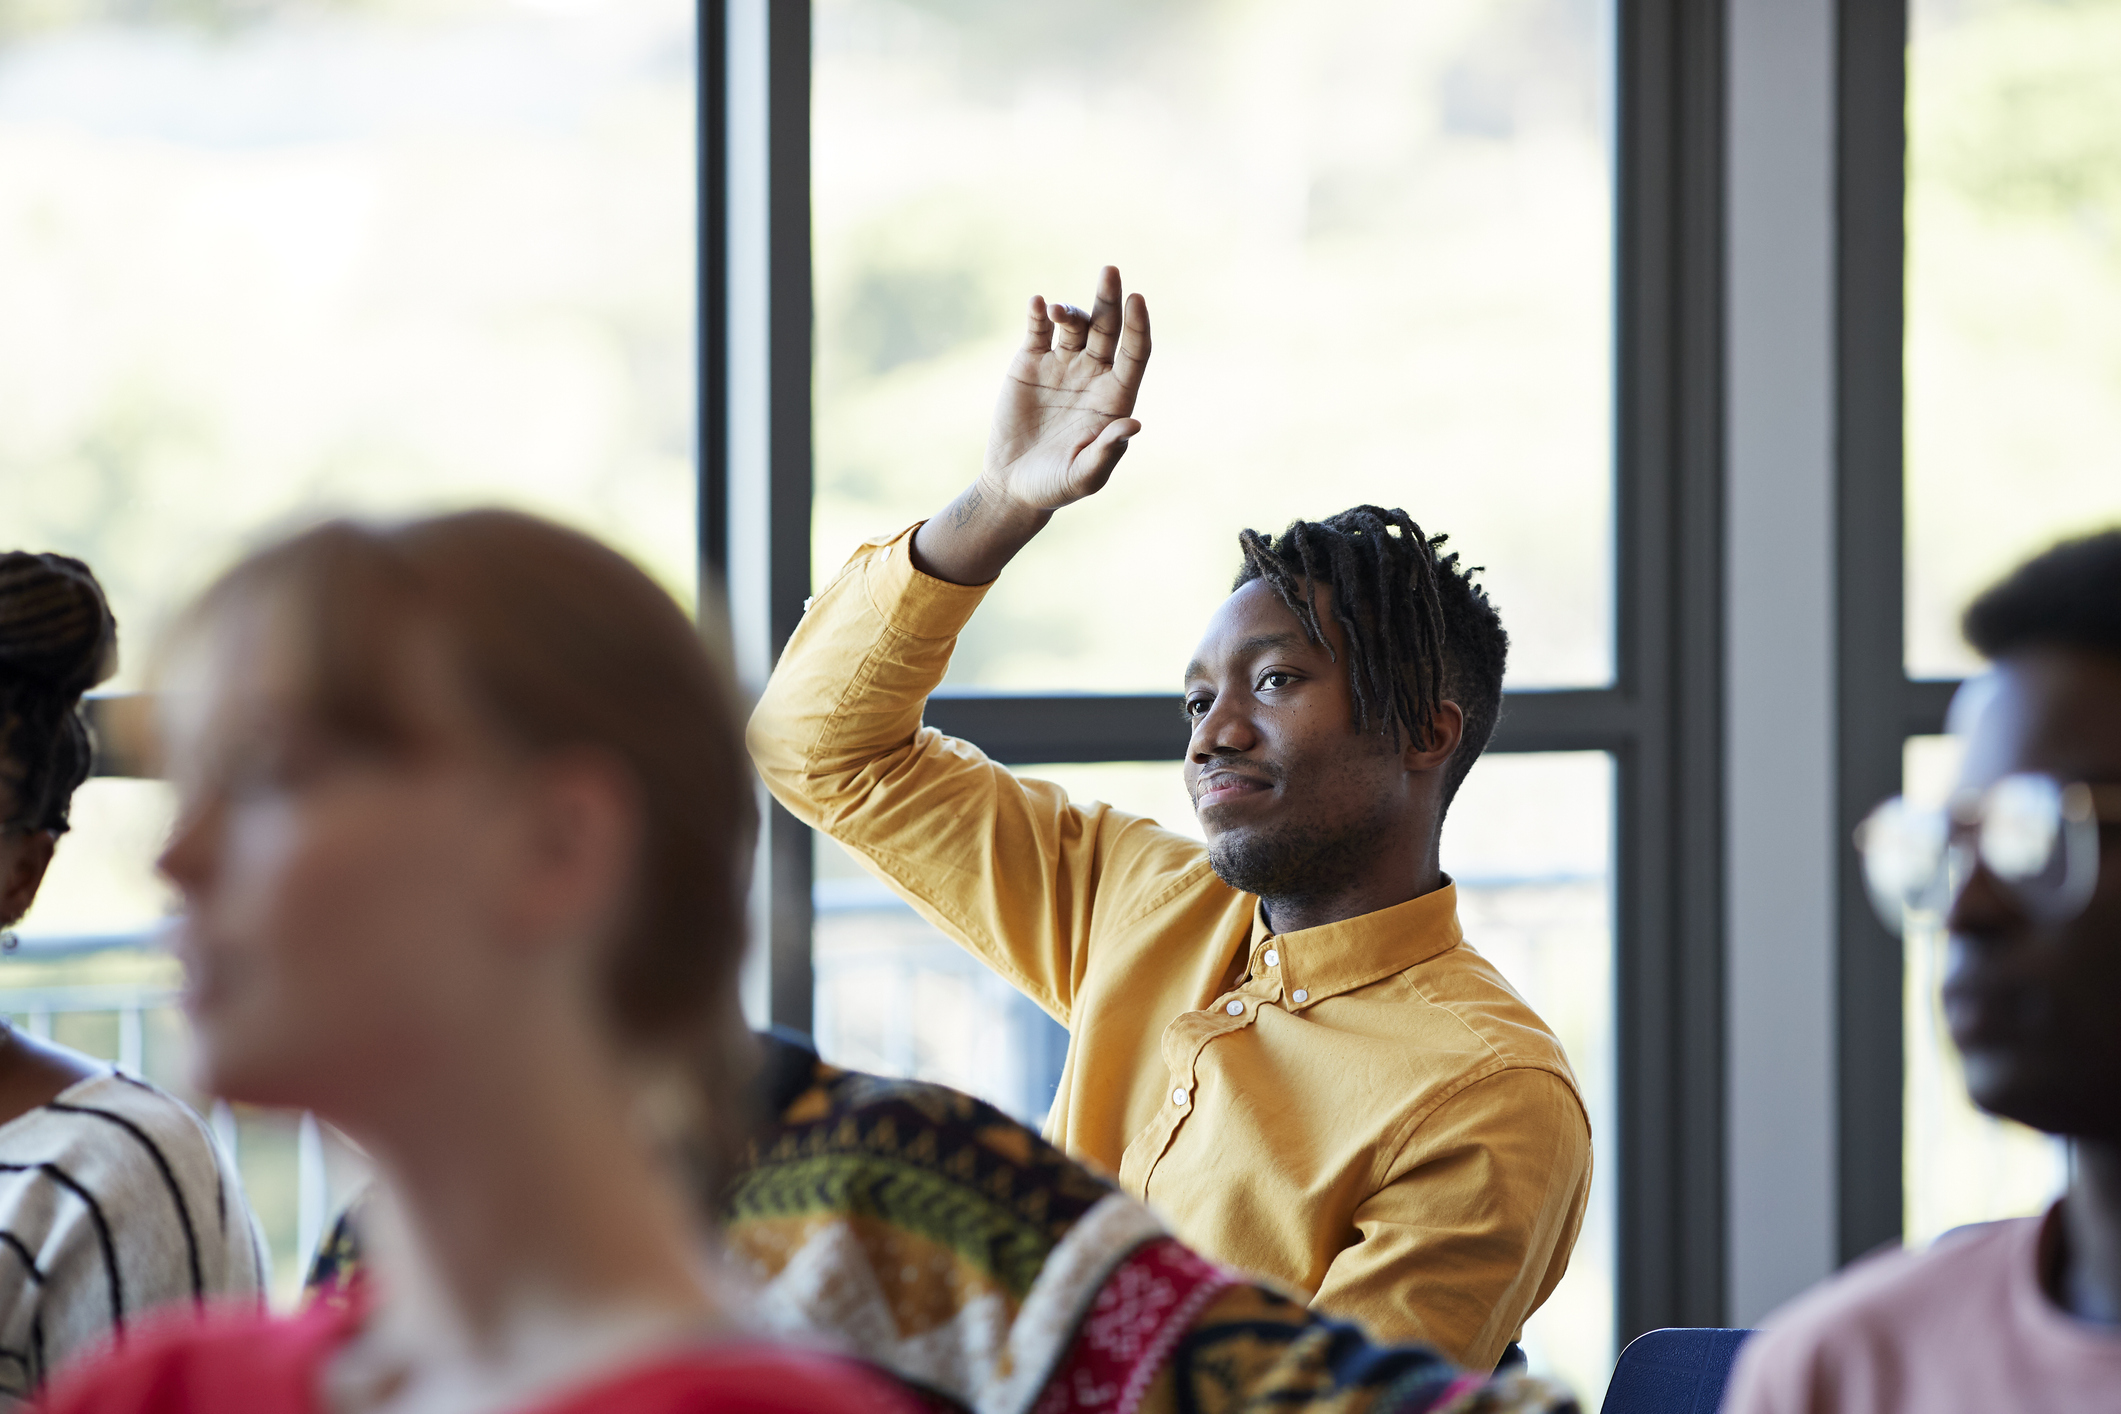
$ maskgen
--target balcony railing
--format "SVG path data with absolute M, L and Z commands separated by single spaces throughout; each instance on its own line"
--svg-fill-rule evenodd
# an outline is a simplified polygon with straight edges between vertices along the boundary
M 120 954 L 137 956 L 159 950 L 162 940 L 158 928 L 126 933 L 26 936 L 17 951 L 0 959 L 0 1012 L 27 1034 L 71 1046 L 163 1088 L 201 1109 L 219 1143 L 234 1161 L 266 1239 L 276 1305 L 293 1302 L 301 1277 L 336 1210 L 366 1180 L 366 1165 L 350 1143 L 306 1112 L 297 1114 L 234 1106 L 191 1093 L 188 1076 L 188 1035 L 174 987 L 166 982 L 91 981 L 20 984 L 15 980 L 26 972 L 49 973 L 51 963 L 93 963 Z

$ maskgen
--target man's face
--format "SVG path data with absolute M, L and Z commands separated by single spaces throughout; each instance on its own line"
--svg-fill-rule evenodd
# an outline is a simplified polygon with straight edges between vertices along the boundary
M 1218 874 L 1235 887 L 1271 898 L 1326 897 L 1358 878 L 1384 853 L 1385 840 L 1405 830 L 1433 791 L 1419 790 L 1392 735 L 1356 730 L 1347 655 L 1326 588 L 1319 588 L 1318 614 L 1332 651 L 1308 641 L 1301 622 L 1266 582 L 1254 580 L 1233 593 L 1215 613 L 1186 673 L 1185 702 L 1192 729 L 1184 774 Z M 1434 802 L 1427 806 L 1426 829 L 1434 829 Z
M 1946 1021 L 1963 1058 L 1970 1096 L 1983 1108 L 2047 1131 L 2112 1140 L 2121 1137 L 2121 830 L 2102 828 L 2097 890 L 2081 914 L 2061 924 L 2035 923 L 1985 868 L 1977 868 L 1954 901 L 1946 921 L 1950 936 L 1944 993 Z M 2066 782 L 2121 782 L 2121 659 L 2072 650 L 2040 649 L 2006 657 L 1996 668 L 1994 690 L 1971 731 L 1960 784 L 1981 790 L 2010 772 L 2034 772 Z

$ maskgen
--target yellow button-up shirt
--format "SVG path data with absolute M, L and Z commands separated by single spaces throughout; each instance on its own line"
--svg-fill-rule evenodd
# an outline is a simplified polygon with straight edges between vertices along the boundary
M 1101 804 L 1075 805 L 1057 785 L 1017 777 L 968 744 L 921 726 L 921 709 L 984 590 L 939 582 L 912 567 L 909 532 L 865 545 L 812 603 L 751 720 L 751 749 L 767 784 L 795 815 L 836 839 L 932 923 L 1006 977 L 1071 1031 L 1067 1060 L 1047 1125 L 1048 1136 L 1154 1206 L 1182 1238 L 1220 1260 L 1276 1278 L 1387 1339 L 1424 1339 L 1472 1368 L 1490 1368 L 1561 1277 L 1584 1213 L 1590 1179 L 1589 1123 L 1562 1047 L 1540 1019 L 1459 933 L 1453 885 L 1373 914 L 1277 936 L 1263 926 L 1257 901 L 1220 881 L 1199 842 Z

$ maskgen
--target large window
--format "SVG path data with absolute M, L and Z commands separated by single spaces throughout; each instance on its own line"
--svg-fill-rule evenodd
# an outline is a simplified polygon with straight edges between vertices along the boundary
M 133 685 L 157 623 L 246 539 L 330 509 L 408 512 L 495 498 L 557 513 L 617 541 L 690 599 L 696 549 L 725 581 L 743 670 L 761 676 L 809 591 L 858 540 L 933 511 L 975 473 L 995 385 L 1028 292 L 1075 299 L 1107 259 L 1153 299 L 1159 332 L 1139 441 L 1109 492 L 1057 523 L 989 600 L 930 714 L 1069 789 L 1186 826 L 1175 766 L 1175 673 L 1235 566 L 1234 532 L 1373 500 L 1402 506 L 1481 566 L 1515 638 L 1508 708 L 1491 758 L 1473 773 L 1443 841 L 1470 934 L 1563 1036 L 1592 1106 L 1600 1185 L 1572 1273 L 1529 1334 L 1538 1360 L 1596 1399 L 1616 1338 L 1660 1324 L 1713 1324 L 1720 1308 L 1719 841 L 1716 211 L 1714 27 L 1682 0 L 1345 0 L 1299 8 L 1201 3 L 975 4 L 960 0 L 416 0 L 138 4 L 76 0 L 0 16 L 1 505 L 12 540 L 88 557 L 114 589 Z M 1047 1104 L 1064 1037 L 822 845 L 777 819 L 767 833 L 759 905 L 769 1013 L 810 1021 L 841 1060 L 960 1082 L 1035 1120 Z M 145 868 L 169 806 L 154 782 L 95 782 L 17 959 L 0 965 L 0 1009 L 175 1083 L 183 1049 L 167 965 L 141 946 L 170 902 Z M 351 1171 L 330 1137 L 290 1117 L 225 1113 L 286 1284 Z
M 898 0 L 818 0 L 812 118 L 817 307 L 815 567 L 829 576 L 858 540 L 935 511 L 979 471 L 989 409 L 1030 292 L 1085 305 L 1098 267 L 1113 262 L 1152 302 L 1157 346 L 1139 412 L 1146 428 L 1107 491 L 1053 525 L 992 593 L 951 665 L 954 685 L 1105 692 L 1174 691 L 1193 636 L 1229 586 L 1238 527 L 1270 529 L 1368 501 L 1402 507 L 1486 571 L 1513 634 L 1511 687 L 1597 686 L 1612 680 L 1611 173 L 1606 130 L 1607 23 L 1598 0 L 1457 0 L 1419 5 L 1363 0 L 1295 8 L 1191 3 L 984 5 Z
M 2121 443 L 2121 141 L 2112 122 L 2112 100 L 2121 76 L 2121 4 L 2113 0 L 1916 0 L 1909 54 L 1907 240 L 1907 665 L 1917 677 L 1950 677 L 1972 669 L 1975 659 L 1958 635 L 1958 615 L 1972 596 L 2016 563 L 2061 536 L 2121 524 L 2121 481 L 2112 450 Z
M 179 601 L 260 533 L 336 510 L 408 513 L 495 499 L 559 515 L 625 545 L 688 602 L 693 596 L 694 11 L 684 0 L 603 0 L 591 6 L 481 0 L 150 5 L 82 0 L 0 11 L 0 521 L 8 544 L 84 557 L 109 587 L 121 629 L 121 688 L 138 684 L 156 630 Z M 183 1039 L 169 961 L 145 946 L 171 901 L 149 872 L 170 807 L 158 782 L 91 781 L 14 956 L 0 964 L 0 1006 L 22 1023 L 184 1090 Z M 293 1117 L 222 1111 L 286 1294 L 350 1169 L 346 1151 Z
M 2113 0 L 1917 0 L 1908 56 L 1906 391 L 1906 669 L 1915 678 L 1952 677 L 1979 667 L 1957 630 L 1966 602 L 2016 563 L 2064 535 L 2121 524 L 2121 483 L 2112 452 L 2121 435 L 2121 168 L 2109 102 L 2121 70 L 2121 4 Z M 1917 1240 L 1966 1222 L 2037 1211 L 2067 1180 L 2062 1146 L 2021 1127 L 1981 1115 L 1969 1104 L 1938 1006 L 1942 939 L 1910 935 L 1906 947 L 1904 1156 L 1906 1233 Z M 1909 793 L 1941 799 L 1957 766 L 1953 742 L 1923 735 L 1908 742 L 1905 778 Z

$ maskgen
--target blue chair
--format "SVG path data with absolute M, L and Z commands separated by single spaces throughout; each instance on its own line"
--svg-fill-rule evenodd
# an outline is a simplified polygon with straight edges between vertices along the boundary
M 1753 1332 L 1749 1329 L 1677 1328 L 1652 1331 L 1633 1340 L 1621 1354 L 1602 1406 L 1602 1414 L 1716 1414 L 1739 1347 Z

